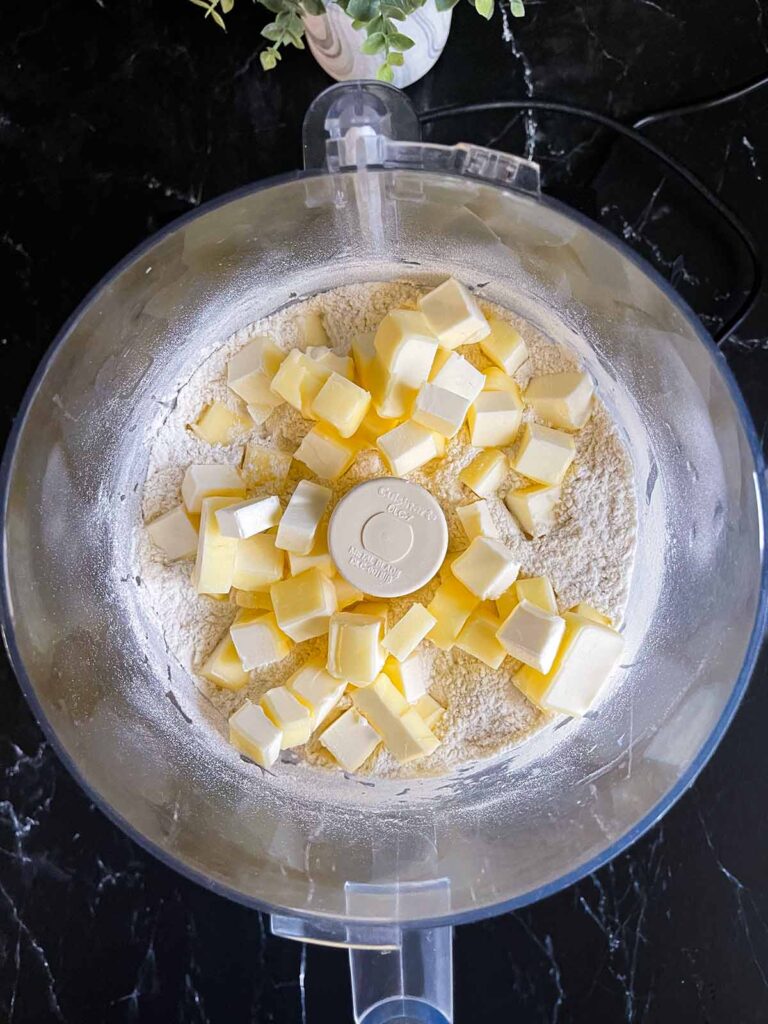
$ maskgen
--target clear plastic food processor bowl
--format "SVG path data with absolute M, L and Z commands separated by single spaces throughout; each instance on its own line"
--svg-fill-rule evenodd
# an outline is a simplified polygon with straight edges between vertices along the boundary
M 536 165 L 486 149 L 422 145 L 406 98 L 389 87 L 365 83 L 332 88 L 314 103 L 305 126 L 306 172 L 254 185 L 204 207 L 153 237 L 102 281 L 61 331 L 30 387 L 7 449 L 3 469 L 3 610 L 5 637 L 20 684 L 51 741 L 88 793 L 128 834 L 176 869 L 228 897 L 270 911 L 278 934 L 351 946 L 356 1016 L 358 1020 L 450 1020 L 450 925 L 519 906 L 556 891 L 613 857 L 652 824 L 688 786 L 714 749 L 742 697 L 763 632 L 765 593 L 762 526 L 764 472 L 754 431 L 727 365 L 700 325 L 664 282 L 614 239 L 539 192 Z M 434 779 L 386 781 L 323 773 L 313 788 L 299 765 L 267 775 L 186 718 L 183 696 L 194 692 L 139 600 L 132 543 L 148 456 L 147 426 L 215 341 L 300 297 L 356 281 L 410 278 L 429 283 L 454 274 L 582 356 L 623 431 L 632 454 L 639 507 L 637 556 L 625 628 L 626 654 L 609 693 L 585 720 L 561 720 L 504 756 Z

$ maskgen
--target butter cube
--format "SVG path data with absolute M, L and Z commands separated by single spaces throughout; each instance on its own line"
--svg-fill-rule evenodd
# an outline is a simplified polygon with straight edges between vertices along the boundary
M 503 621 L 507 618 L 513 609 L 521 600 L 525 599 L 554 615 L 559 614 L 555 595 L 551 583 L 547 578 L 542 576 L 518 579 L 509 590 L 496 601 L 497 610 Z
M 234 691 L 242 689 L 248 682 L 249 678 L 248 674 L 243 668 L 229 632 L 227 632 L 204 662 L 199 673 L 210 682 L 222 688 Z
M 423 313 L 405 310 L 394 310 L 387 314 L 381 322 L 374 338 L 374 347 L 381 363 L 388 372 L 397 376 L 409 387 L 418 389 L 428 378 L 437 349 L 438 343 Z
M 533 408 L 536 415 L 551 426 L 567 430 L 577 430 L 582 428 L 588 420 L 591 411 L 594 385 L 589 375 L 585 372 L 571 371 L 538 376 L 531 379 L 525 393 L 525 402 Z
M 337 704 L 345 691 L 345 682 L 332 677 L 319 662 L 312 661 L 306 663 L 288 679 L 286 685 L 295 696 L 311 710 L 313 717 L 313 728 L 319 728 Z
M 267 420 L 274 410 L 274 408 L 267 405 L 248 404 L 246 407 L 249 416 L 255 425 L 262 425 Z
M 309 312 L 304 314 L 299 318 L 298 325 L 303 338 L 306 345 L 312 347 L 324 347 L 328 346 L 329 340 L 325 327 L 323 318 L 321 313 L 317 312 Z
M 419 390 L 412 415 L 413 421 L 430 430 L 449 438 L 454 436 L 461 428 L 470 406 L 469 400 L 427 381 Z
M 180 505 L 156 519 L 147 526 L 148 533 L 153 543 L 161 550 L 168 560 L 173 561 L 195 558 L 198 545 L 198 531 L 191 521 L 183 506 Z
M 336 593 L 338 610 L 343 610 L 359 602 L 363 599 L 363 593 L 356 588 L 340 575 L 336 575 L 332 580 Z
M 495 600 L 514 582 L 519 572 L 520 567 L 504 544 L 495 539 L 479 536 L 472 540 L 468 548 L 452 563 L 451 570 L 458 580 L 472 593 L 481 600 Z
M 508 492 L 504 499 L 506 505 L 516 518 L 524 532 L 533 537 L 543 536 L 551 529 L 555 521 L 555 508 L 560 498 L 561 491 L 560 486 L 534 485 Z
M 572 613 L 600 624 L 612 627 L 612 620 L 587 603 L 581 602 L 570 609 Z
M 438 621 L 427 636 L 435 645 L 444 650 L 448 650 L 452 648 L 461 630 L 472 612 L 478 605 L 479 599 L 455 578 L 446 578 L 439 586 L 426 610 Z
M 575 456 L 575 442 L 569 434 L 539 424 L 525 423 L 520 445 L 512 463 L 513 468 L 519 473 L 539 483 L 557 485 L 561 483 Z
M 482 391 L 469 409 L 468 416 L 471 444 L 477 447 L 491 447 L 501 445 L 509 445 L 515 440 L 522 421 L 523 405 L 522 400 L 511 391 Z
M 350 708 L 331 724 L 320 736 L 320 742 L 346 771 L 355 772 L 382 742 L 380 736 L 354 708 Z
M 433 432 L 411 420 L 407 420 L 379 438 L 378 447 L 388 464 L 392 473 L 397 476 L 404 476 L 437 457 L 441 452 Z
M 368 721 L 382 738 L 387 749 L 401 764 L 432 753 L 440 743 L 416 710 L 408 704 L 405 698 L 386 675 L 381 673 L 371 685 L 355 691 L 352 696 L 354 706 Z
M 404 662 L 413 652 L 419 644 L 436 624 L 436 619 L 421 603 L 414 603 L 395 625 L 387 631 L 382 642 L 385 649 L 399 661 Z
M 237 352 L 227 365 L 227 382 L 230 389 L 248 404 L 273 409 L 282 403 L 282 399 L 271 390 L 270 384 L 286 355 L 266 336 L 259 336 Z
M 506 652 L 495 636 L 501 624 L 501 618 L 481 604 L 471 615 L 457 637 L 455 646 L 494 669 L 498 669 L 506 656 Z
M 501 451 L 490 449 L 480 453 L 465 467 L 459 472 L 459 480 L 480 497 L 488 497 L 494 494 L 504 481 L 508 473 L 509 467 L 507 457 Z
M 272 392 L 282 398 L 307 417 L 312 417 L 311 406 L 314 399 L 332 372 L 320 363 L 311 359 L 297 349 L 293 349 L 288 354 L 272 380 L 270 385 Z
M 395 418 L 385 418 L 379 415 L 375 408 L 370 407 L 364 418 L 353 439 L 359 450 L 376 449 L 379 437 L 398 426 L 399 420 Z
M 246 500 L 219 510 L 216 514 L 219 529 L 224 536 L 245 539 L 277 526 L 283 513 L 278 496 L 271 496 L 266 498 Z
M 336 592 L 330 580 L 317 567 L 306 571 L 297 576 L 273 584 L 270 591 L 276 618 L 281 630 L 297 642 L 313 638 L 328 633 L 331 616 L 336 612 Z
M 329 578 L 336 576 L 336 567 L 328 551 L 327 538 L 327 530 L 318 534 L 312 549 L 309 554 L 303 555 L 292 552 L 288 553 L 290 573 L 293 577 L 309 569 L 316 568 Z
M 310 738 L 314 725 L 313 713 L 310 708 L 285 686 L 279 686 L 266 691 L 259 704 L 267 716 L 282 733 L 281 749 L 286 749 L 305 744 Z
M 513 682 L 532 702 L 543 709 L 557 711 L 570 715 L 582 715 L 586 713 L 619 661 L 623 647 L 622 637 L 610 627 L 567 611 L 563 617 L 565 621 L 565 630 L 559 650 L 550 671 L 544 674 L 526 665 L 514 675 Z
M 453 278 L 449 279 L 419 299 L 419 306 L 426 318 L 429 327 L 437 337 L 441 346 L 447 349 L 454 349 L 459 346 L 473 344 L 490 334 L 490 327 L 473 296 L 465 286 Z
M 564 618 L 545 610 L 523 597 L 497 631 L 497 638 L 504 648 L 511 656 L 542 673 L 548 672 L 552 666 L 565 630 Z
M 365 686 L 373 682 L 381 670 L 385 660 L 385 652 L 381 643 L 383 631 L 382 619 L 378 616 L 361 614 L 354 612 L 337 612 L 331 618 L 329 632 L 327 670 L 333 676 L 359 686 Z
M 246 446 L 243 460 L 242 471 L 249 484 L 253 487 L 276 489 L 280 489 L 284 483 L 290 471 L 292 460 L 292 455 L 286 452 L 277 451 L 255 442 L 249 442 Z
M 484 536 L 498 539 L 498 530 L 490 512 L 490 507 L 486 499 L 479 499 L 471 503 L 456 508 L 457 515 L 469 540 L 473 539 L 478 536 Z
M 358 381 L 365 388 L 370 390 L 369 375 L 369 370 L 376 357 L 376 351 L 374 345 L 375 332 L 367 332 L 354 339 L 351 344 L 351 352 Z
M 234 747 L 264 768 L 269 768 L 278 758 L 281 746 L 282 733 L 266 715 L 261 707 L 247 700 L 229 719 L 229 740 Z
M 391 656 L 386 659 L 382 670 L 394 684 L 409 704 L 415 704 L 427 691 L 429 682 L 425 673 L 422 656 L 418 652 L 411 655 L 402 662 Z
M 259 534 L 249 538 L 236 541 L 235 565 L 231 585 L 238 590 L 247 592 L 266 591 L 274 583 L 282 579 L 285 568 L 284 552 L 275 545 L 276 538 L 270 534 Z
M 485 377 L 483 373 L 475 368 L 467 359 L 455 352 L 447 352 L 441 348 L 442 356 L 448 356 L 441 360 L 441 364 L 436 373 L 433 365 L 432 383 L 439 387 L 452 392 L 466 399 L 471 403 L 475 400 L 485 386 Z
M 332 496 L 330 489 L 310 481 L 303 480 L 298 483 L 289 501 L 278 526 L 276 541 L 276 547 L 307 556 L 313 548 L 318 527 Z
M 237 607 L 243 609 L 259 609 L 265 611 L 273 611 L 271 597 L 267 591 L 256 591 L 252 592 L 234 589 L 233 593 L 234 601 Z
M 387 630 L 389 607 L 386 601 L 377 601 L 363 600 L 350 610 L 358 614 L 362 614 L 376 617 L 380 619 L 382 623 L 382 629 Z
M 199 438 L 209 444 L 219 446 L 228 446 L 235 443 L 252 429 L 253 423 L 250 418 L 230 409 L 223 402 L 216 401 L 204 408 L 195 422 L 189 425 L 189 429 Z
M 336 480 L 346 472 L 352 464 L 357 454 L 356 446 L 349 440 L 341 438 L 332 428 L 317 426 L 307 433 L 294 454 L 294 458 L 303 463 L 319 478 L 329 480 Z
M 370 393 L 375 411 L 383 418 L 389 418 L 400 419 L 408 415 L 411 410 L 416 397 L 417 388 L 410 385 L 399 375 L 389 371 L 383 364 L 379 358 L 375 357 L 367 369 L 367 387 Z
M 230 498 L 220 497 L 203 498 L 196 563 L 193 573 L 193 582 L 198 593 L 211 595 L 228 594 L 233 585 L 238 540 L 221 535 L 215 515 L 216 511 L 233 503 Z
M 267 666 L 283 659 L 290 653 L 292 645 L 289 639 L 280 629 L 273 613 L 255 610 L 251 611 L 244 611 L 230 627 L 230 634 L 244 670 L 249 671 Z
M 433 728 L 441 719 L 445 712 L 445 708 L 440 705 L 430 694 L 426 693 L 415 703 L 414 707 L 424 720 L 428 727 Z
M 357 431 L 371 403 L 370 393 L 334 371 L 322 386 L 312 404 L 312 411 L 315 416 L 335 429 L 341 437 L 349 438 Z
M 350 380 L 354 379 L 355 366 L 351 356 L 342 356 L 335 353 L 326 345 L 315 345 L 307 348 L 305 352 L 306 356 L 331 373 L 336 373 Z
M 492 367 L 485 371 L 485 377 L 483 390 L 490 391 L 508 391 L 520 396 L 520 388 L 516 381 L 510 376 L 498 367 Z
M 513 326 L 497 318 L 489 318 L 490 334 L 480 341 L 481 350 L 494 364 L 510 376 L 516 372 L 528 357 L 528 350 L 520 334 Z
M 182 497 L 187 510 L 190 514 L 201 514 L 203 499 L 211 497 L 245 498 L 245 485 L 239 472 L 230 465 L 216 465 L 190 465 L 186 470 L 181 487 Z

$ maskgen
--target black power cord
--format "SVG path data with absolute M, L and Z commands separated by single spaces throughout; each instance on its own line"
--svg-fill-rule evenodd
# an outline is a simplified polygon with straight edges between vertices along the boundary
M 759 251 L 749 231 L 738 217 L 703 183 L 688 168 L 640 133 L 638 129 L 675 117 L 712 109 L 740 98 L 768 84 L 768 74 L 739 88 L 688 105 L 656 111 L 638 119 L 630 126 L 599 112 L 565 103 L 543 100 L 506 100 L 464 105 L 449 105 L 422 112 L 419 116 L 420 123 L 428 124 L 465 114 L 480 113 L 511 109 L 559 113 L 593 122 L 609 129 L 644 149 L 684 180 L 726 222 L 748 252 L 752 268 L 752 279 L 744 299 L 732 315 L 714 335 L 716 342 L 720 348 L 751 313 L 760 295 L 764 276 Z

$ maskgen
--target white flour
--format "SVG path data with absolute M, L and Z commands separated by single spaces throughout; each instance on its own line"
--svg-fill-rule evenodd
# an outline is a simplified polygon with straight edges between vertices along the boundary
M 597 401 L 589 423 L 576 437 L 578 456 L 562 490 L 555 527 L 545 538 L 527 540 L 500 499 L 490 503 L 501 536 L 522 566 L 521 575 L 548 575 L 563 609 L 585 600 L 620 622 L 626 602 L 635 540 L 636 507 L 630 459 L 605 408 Z M 316 296 L 241 330 L 210 355 L 180 390 L 170 412 L 150 429 L 147 442 L 152 444 L 142 509 L 146 522 L 179 503 L 181 479 L 189 463 L 226 462 L 241 465 L 243 447 L 214 448 L 198 440 L 185 428 L 208 402 L 219 399 L 236 408 L 237 400 L 225 385 L 225 367 L 230 355 L 256 334 L 267 333 L 286 351 L 302 342 L 300 319 L 307 311 L 321 311 L 335 351 L 345 354 L 355 336 L 374 329 L 388 309 L 412 305 L 422 290 L 408 282 L 354 285 Z M 420 647 L 432 684 L 432 694 L 446 706 L 446 713 L 436 731 L 443 743 L 425 762 L 400 768 L 385 752 L 372 757 L 363 770 L 385 775 L 442 774 L 465 762 L 499 753 L 546 720 L 510 683 L 515 663 L 508 659 L 497 672 L 458 650 L 443 652 L 427 642 Z M 235 614 L 233 605 L 197 595 L 190 581 L 190 563 L 167 565 L 149 541 L 142 524 L 137 524 L 138 572 L 148 613 L 160 623 L 168 649 L 195 682 L 201 702 L 209 702 L 226 718 L 247 698 L 257 700 L 265 690 L 283 681 L 308 657 L 325 649 L 323 638 L 300 645 L 282 662 L 253 673 L 249 686 L 236 694 L 217 689 L 196 673 L 198 667 L 226 630 Z M 454 509 L 473 497 L 458 480 L 458 471 L 476 455 L 464 430 L 448 444 L 445 457 L 410 476 L 427 488 L 441 504 L 449 525 L 449 551 L 464 547 L 467 541 Z M 573 358 L 514 315 L 498 307 L 488 307 L 522 331 L 531 357 L 515 376 L 523 386 L 531 375 L 570 368 Z M 283 405 L 250 437 L 266 447 L 292 453 L 311 425 L 289 406 Z M 362 452 L 349 472 L 333 485 L 335 499 L 363 479 L 388 473 L 377 452 Z M 414 599 L 427 603 L 437 584 L 436 579 L 420 592 L 390 603 L 390 623 L 396 621 Z M 313 764 L 330 764 L 330 760 L 315 739 L 296 755 Z M 285 500 L 307 471 L 296 461 L 280 494 Z M 249 494 L 275 493 L 274 482 L 249 479 Z M 482 369 L 489 364 L 477 346 L 461 351 Z M 501 495 L 518 480 L 512 471 L 500 491 Z M 201 705 L 200 725 L 207 718 Z

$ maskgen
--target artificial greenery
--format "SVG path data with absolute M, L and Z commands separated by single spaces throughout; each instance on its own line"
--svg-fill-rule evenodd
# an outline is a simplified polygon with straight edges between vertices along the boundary
M 264 27 L 261 34 L 272 44 L 259 53 L 262 66 L 265 70 L 272 70 L 281 58 L 281 48 L 290 45 L 304 50 L 304 27 L 302 18 L 304 14 L 319 15 L 325 12 L 326 2 L 334 2 L 348 15 L 356 29 L 365 30 L 366 37 L 361 48 L 363 53 L 371 55 L 381 54 L 382 61 L 376 76 L 381 80 L 389 83 L 394 77 L 393 68 L 405 64 L 405 53 L 415 44 L 411 38 L 399 30 L 398 23 L 431 0 L 257 0 L 275 16 L 274 20 Z M 226 30 L 225 16 L 233 10 L 235 0 L 190 0 L 202 9 L 221 28 Z M 489 20 L 493 16 L 495 0 L 468 0 L 480 15 Z M 509 3 L 510 13 L 515 17 L 525 16 L 523 0 L 499 0 Z M 434 0 L 438 11 L 447 11 L 453 8 L 460 0 Z

